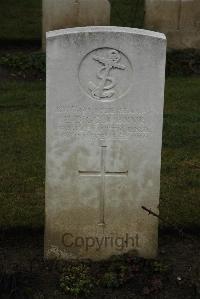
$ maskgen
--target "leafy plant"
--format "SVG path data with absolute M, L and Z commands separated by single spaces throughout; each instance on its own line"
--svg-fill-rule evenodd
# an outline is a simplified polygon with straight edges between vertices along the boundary
M 79 264 L 81 265 L 70 265 L 64 269 L 60 279 L 60 287 L 65 294 L 69 294 L 77 296 L 78 295 L 83 295 L 88 296 L 91 294 L 94 287 L 94 284 L 92 276 L 91 276 L 89 267 L 83 264 Z
M 120 265 L 120 261 L 116 264 L 111 264 L 111 265 L 106 273 L 105 271 L 99 282 L 100 285 L 107 288 L 117 288 L 123 285 L 134 276 L 133 275 L 132 267 L 127 265 L 122 264 L 122 260 Z
M 118 288 L 120 285 L 120 283 L 117 273 L 111 272 L 106 272 L 103 276 L 99 282 L 102 287 L 111 288 Z
M 152 265 L 154 273 L 155 272 L 160 273 L 160 274 L 169 272 L 170 269 L 170 265 L 164 263 L 160 261 L 154 261 Z

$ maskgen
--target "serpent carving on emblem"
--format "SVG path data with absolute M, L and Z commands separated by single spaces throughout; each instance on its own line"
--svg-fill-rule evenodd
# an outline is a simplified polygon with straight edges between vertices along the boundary
M 126 66 L 122 64 L 119 63 L 121 59 L 120 53 L 116 50 L 109 50 L 108 55 L 107 57 L 94 56 L 93 59 L 98 62 L 102 65 L 97 72 L 97 75 L 96 75 L 99 80 L 98 86 L 91 81 L 89 83 L 89 88 L 91 91 L 91 95 L 96 99 L 101 99 L 108 98 L 112 97 L 115 93 L 114 86 L 115 88 L 116 82 L 115 78 L 111 75 L 111 71 L 112 69 L 125 70 Z
M 79 80 L 80 84 L 84 90 L 91 98 L 101 102 L 106 102 L 113 101 L 125 95 L 128 91 L 131 85 L 132 81 L 132 66 L 129 60 L 121 51 L 111 48 L 99 48 L 87 54 L 83 59 L 80 65 L 79 72 Z

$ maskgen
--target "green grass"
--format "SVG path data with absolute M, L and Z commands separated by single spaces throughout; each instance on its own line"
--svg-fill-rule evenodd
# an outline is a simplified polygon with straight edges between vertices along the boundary
M 42 0 L 1 0 L 0 3 L 1 18 L 0 19 L 0 40 L 26 40 L 39 39 L 41 38 L 42 6 Z
M 0 227 L 4 228 L 19 227 L 25 227 L 38 228 L 43 226 L 44 216 L 44 187 L 45 165 L 45 83 L 40 81 L 28 82 L 1 81 L 0 86 L 2 93 L 0 100 L 0 163 L 1 167 L 0 176 L 0 202 L 1 206 L 0 213 Z M 200 227 L 200 202 L 199 196 L 200 192 L 199 181 L 200 183 L 199 172 L 200 167 L 199 160 L 199 114 L 200 77 L 187 78 L 179 77 L 170 77 L 166 83 L 165 110 L 162 161 L 161 184 L 161 199 L 160 206 L 161 216 L 168 220 L 184 227 Z
M 41 39 L 42 30 L 41 26 L 42 22 L 42 0 L 1 0 L 0 3 L 1 18 L 0 23 L 0 40 L 10 40 L 28 40 Z M 111 12 L 111 24 L 118 26 L 141 27 L 143 26 L 144 8 L 144 0 L 111 0 L 112 7 Z
M 168 78 L 166 86 L 165 108 L 162 163 L 161 184 L 161 202 L 160 206 L 161 214 L 164 218 L 177 224 L 182 226 L 189 227 L 200 225 L 200 151 L 200 108 L 199 104 L 200 86 L 200 78 L 194 78 L 190 77 L 186 78 L 173 78 Z
M 44 160 L 45 154 L 44 150 L 45 146 L 45 105 L 44 82 L 1 82 L 0 88 L 3 92 L 0 101 L 0 163 L 1 167 L 0 176 L 0 201 L 1 205 L 0 216 L 0 227 L 26 226 L 31 227 L 40 227 L 43 225 L 44 203 Z

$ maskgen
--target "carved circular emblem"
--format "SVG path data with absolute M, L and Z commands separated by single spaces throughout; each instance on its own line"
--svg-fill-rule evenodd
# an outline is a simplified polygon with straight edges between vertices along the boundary
M 109 48 L 99 48 L 87 54 L 83 59 L 80 65 L 79 74 L 79 81 L 81 86 L 87 95 L 88 95 L 93 99 L 98 101 L 107 102 L 113 101 L 122 97 L 127 93 L 130 87 L 133 80 L 133 72 L 131 64 L 128 58 L 120 51 L 115 49 Z

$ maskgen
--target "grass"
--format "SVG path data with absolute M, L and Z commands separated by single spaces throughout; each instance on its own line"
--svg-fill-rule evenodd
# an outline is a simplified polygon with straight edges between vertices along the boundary
M 0 176 L 0 202 L 1 206 L 0 213 L 0 228 L 22 227 L 39 228 L 43 227 L 44 215 L 44 184 L 45 162 L 45 85 L 43 81 L 26 82 L 20 81 L 0 81 L 0 88 L 2 92 L 0 100 L 0 163 L 1 167 Z M 196 227 L 200 227 L 200 206 L 199 197 L 200 191 L 199 180 L 199 144 L 199 109 L 200 77 L 170 77 L 166 83 L 165 110 L 162 161 L 161 184 L 161 199 L 160 206 L 161 216 L 170 221 L 187 228 Z
M 42 22 L 42 0 L 1 0 L 0 3 L 1 18 L 0 25 L 0 41 L 19 41 L 23 41 L 27 40 L 30 41 L 35 39 L 40 40 L 41 38 L 42 30 L 41 26 Z M 119 26 L 142 27 L 143 23 L 144 9 L 144 0 L 111 0 L 112 7 L 111 14 L 111 24 L 114 25 Z
M 161 183 L 161 201 L 160 210 L 163 217 L 181 226 L 190 227 L 200 225 L 200 174 L 200 140 L 199 136 L 200 126 L 200 108 L 199 104 L 200 84 L 200 77 L 192 78 L 193 77 L 183 78 L 169 78 L 166 85 L 165 108 L 163 144 Z
M 44 105 L 45 101 L 44 86 L 43 82 L 2 82 L 0 88 L 3 92 L 0 101 L 0 145 L 0 162 L 1 168 L 0 191 L 1 189 L 0 198 L 1 206 L 0 217 L 1 227 L 25 226 L 32 227 L 39 227 L 43 226 L 44 202 L 44 159 L 45 155 L 44 151 L 45 145 L 45 110 Z
M 42 11 L 42 0 L 1 0 L 0 3 L 1 18 L 0 25 L 0 40 L 33 40 L 41 38 L 41 33 Z

